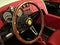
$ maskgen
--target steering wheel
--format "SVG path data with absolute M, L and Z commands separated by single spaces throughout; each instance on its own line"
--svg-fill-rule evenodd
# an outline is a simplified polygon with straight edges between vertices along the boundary
M 41 10 L 38 6 L 38 5 L 36 4 L 32 1 L 26 0 L 24 0 L 21 2 L 20 3 L 17 8 L 16 8 L 13 16 L 13 20 L 12 24 L 14 33 L 19 41 L 20 41 L 25 44 L 31 44 L 37 41 L 40 37 L 44 28 L 44 18 L 43 14 Z M 38 28 L 39 31 L 37 33 L 37 31 L 33 24 L 36 23 L 34 21 L 39 14 L 41 17 L 41 26 L 39 30 Z M 28 12 L 30 9 L 29 7 L 32 5 L 35 7 L 37 7 L 35 8 L 39 11 L 34 12 L 32 11 L 28 13 L 27 11 L 27 15 L 26 12 L 28 8 L 29 8 Z M 21 16 L 18 16 L 18 11 L 20 14 L 19 15 Z M 25 6 L 28 5 L 30 6 Z M 20 13 L 19 11 L 20 9 Z M 24 14 L 24 12 L 25 12 L 25 13 Z

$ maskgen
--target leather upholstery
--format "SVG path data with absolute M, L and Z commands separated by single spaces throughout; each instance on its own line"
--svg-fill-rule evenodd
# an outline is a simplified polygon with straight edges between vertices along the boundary
M 48 44 L 46 45 L 60 45 L 60 30 L 56 30 L 49 39 L 48 42 Z

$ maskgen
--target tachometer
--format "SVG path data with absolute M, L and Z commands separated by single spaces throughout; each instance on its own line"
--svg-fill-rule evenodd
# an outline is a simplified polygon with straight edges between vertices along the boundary
M 3 17 L 4 19 L 7 23 L 11 23 L 12 21 L 12 14 L 9 12 L 7 11 L 3 13 Z

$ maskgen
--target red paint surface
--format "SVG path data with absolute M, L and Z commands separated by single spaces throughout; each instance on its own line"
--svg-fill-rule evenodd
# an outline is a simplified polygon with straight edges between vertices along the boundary
M 0 18 L 0 30 L 4 25 L 4 24 L 2 20 Z

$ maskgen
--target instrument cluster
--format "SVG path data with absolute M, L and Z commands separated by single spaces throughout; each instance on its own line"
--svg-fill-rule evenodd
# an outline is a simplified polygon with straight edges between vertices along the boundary
M 5 22 L 8 23 L 12 23 L 12 19 L 14 10 L 14 7 L 9 7 L 8 9 L 3 12 L 2 16 Z
M 4 25 L 1 29 L 0 31 L 0 35 L 4 41 L 8 39 L 13 36 L 13 35 L 12 22 L 13 14 L 15 9 L 16 8 L 12 6 L 7 9 L 8 10 L 3 11 L 3 13 L 1 15 L 2 20 L 5 24 Z
M 8 10 L 3 11 L 3 13 L 1 15 L 2 19 L 5 24 L 0 31 L 0 36 L 4 39 L 2 40 L 7 40 L 8 39 L 14 35 L 12 27 L 13 15 L 13 14 L 15 11 L 15 7 L 12 6 L 7 9 Z M 19 17 L 24 14 L 27 14 L 27 12 L 23 12 L 23 10 L 21 9 L 19 9 L 17 16 Z M 21 8 L 24 8 L 28 7 L 28 3 L 27 5 L 23 5 L 23 7 Z M 28 12 L 29 12 L 29 11 L 28 10 Z

